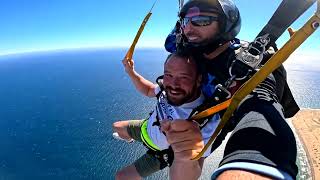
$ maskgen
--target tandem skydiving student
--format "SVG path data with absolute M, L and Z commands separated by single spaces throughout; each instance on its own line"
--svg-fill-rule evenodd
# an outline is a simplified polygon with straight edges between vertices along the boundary
M 212 146 L 212 152 L 219 146 L 227 133 L 233 131 L 226 144 L 223 157 L 217 170 L 213 172 L 212 179 L 295 179 L 298 172 L 296 161 L 297 151 L 295 138 L 285 119 L 293 116 L 299 109 L 294 100 L 286 81 L 283 67 L 274 72 L 261 83 L 242 101 L 229 122 L 221 132 Z M 237 41 L 235 37 L 240 30 L 241 22 L 239 11 L 232 0 L 189 0 L 182 8 L 179 14 L 180 22 L 175 29 L 168 37 L 166 41 L 166 48 L 169 52 L 182 51 L 191 52 L 198 64 L 204 68 L 202 90 L 206 98 L 212 100 L 214 104 L 232 94 L 243 81 L 237 81 L 230 74 L 230 67 L 236 58 Z M 165 133 L 168 141 L 174 152 L 174 161 L 187 162 L 198 155 L 205 143 L 201 137 L 201 133 L 197 125 L 189 121 L 166 121 L 161 124 L 162 129 Z M 201 167 L 186 168 L 180 163 L 174 168 L 176 176 L 171 176 L 172 179 L 193 179 L 183 172 L 195 171 Z M 241 69 L 236 69 L 234 76 L 248 73 Z M 270 57 L 267 51 L 265 57 Z
M 170 176 L 176 176 L 171 174 L 178 172 L 171 168 L 176 166 L 179 161 L 173 161 L 173 152 L 166 138 L 166 136 L 160 129 L 160 123 L 164 121 L 174 121 L 177 119 L 184 121 L 190 117 L 196 108 L 203 104 L 204 98 L 200 88 L 202 77 L 195 60 L 192 56 L 183 54 L 174 53 L 169 55 L 164 64 L 164 73 L 162 83 L 155 84 L 147 80 L 135 71 L 133 60 L 124 59 L 123 62 L 126 71 L 138 91 L 144 95 L 150 97 L 157 97 L 157 103 L 155 108 L 148 119 L 144 120 L 138 120 L 118 121 L 113 124 L 113 128 L 120 138 L 128 141 L 135 140 L 143 143 L 148 149 L 147 153 L 141 157 L 132 164 L 122 169 L 116 173 L 116 179 L 140 179 L 160 170 L 168 166 L 170 167 Z M 204 158 L 210 154 L 209 150 L 197 161 L 188 161 L 178 167 L 193 169 L 186 173 L 190 179 L 197 179 L 201 173 Z M 199 140 L 207 142 L 214 131 L 220 119 L 219 115 L 211 116 L 211 120 L 202 124 L 201 131 L 198 125 L 201 136 Z

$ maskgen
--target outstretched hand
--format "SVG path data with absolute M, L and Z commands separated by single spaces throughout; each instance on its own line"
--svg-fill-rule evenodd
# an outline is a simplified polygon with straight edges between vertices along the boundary
M 204 146 L 204 144 L 199 126 L 195 122 L 183 120 L 178 120 L 174 121 L 165 121 L 161 122 L 161 130 L 166 133 L 167 140 L 168 142 L 171 146 L 174 152 L 175 160 L 180 161 L 189 161 L 200 153 Z
M 124 58 L 122 61 L 123 64 L 126 72 L 129 74 L 133 72 L 134 72 L 134 63 L 133 59 L 128 59 Z

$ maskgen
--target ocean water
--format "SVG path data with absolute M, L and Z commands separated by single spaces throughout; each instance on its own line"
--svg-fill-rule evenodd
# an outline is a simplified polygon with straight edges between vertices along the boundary
M 114 173 L 122 167 L 131 163 L 146 151 L 140 143 L 127 144 L 113 139 L 111 126 L 114 121 L 125 119 L 139 119 L 147 117 L 154 104 L 154 100 L 141 95 L 136 91 L 123 69 L 121 61 L 126 51 L 119 49 L 88 49 L 90 50 L 59 51 L 13 55 L 0 57 L 0 179 L 114 179 Z M 320 69 L 318 65 L 301 63 L 287 63 L 288 80 L 299 105 L 305 108 L 320 108 Z M 154 49 L 136 50 L 135 59 L 136 70 L 148 79 L 153 81 L 163 72 L 163 63 L 167 55 L 166 51 Z M 167 170 L 155 174 L 147 179 L 167 179 Z M 205 168 L 203 178 L 207 180 L 216 163 L 209 168 Z M 216 161 L 221 155 L 217 154 L 211 162 Z

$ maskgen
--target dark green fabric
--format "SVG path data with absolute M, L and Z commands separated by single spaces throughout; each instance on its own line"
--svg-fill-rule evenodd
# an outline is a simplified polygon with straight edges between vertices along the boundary
M 131 138 L 137 141 L 138 141 L 142 142 L 141 135 L 141 127 L 144 121 L 145 120 L 131 120 L 130 119 L 129 124 L 127 128 L 127 131 Z
M 155 157 L 151 155 L 146 153 L 134 162 L 134 165 L 137 171 L 141 177 L 146 177 L 160 170 L 160 161 Z

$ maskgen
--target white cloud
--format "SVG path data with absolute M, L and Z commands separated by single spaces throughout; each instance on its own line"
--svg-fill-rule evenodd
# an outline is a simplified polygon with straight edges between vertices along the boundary
M 284 64 L 288 71 L 289 70 L 307 70 L 320 71 L 320 52 L 310 51 L 311 52 L 305 51 L 303 52 L 296 52 L 291 55 L 284 63 Z

